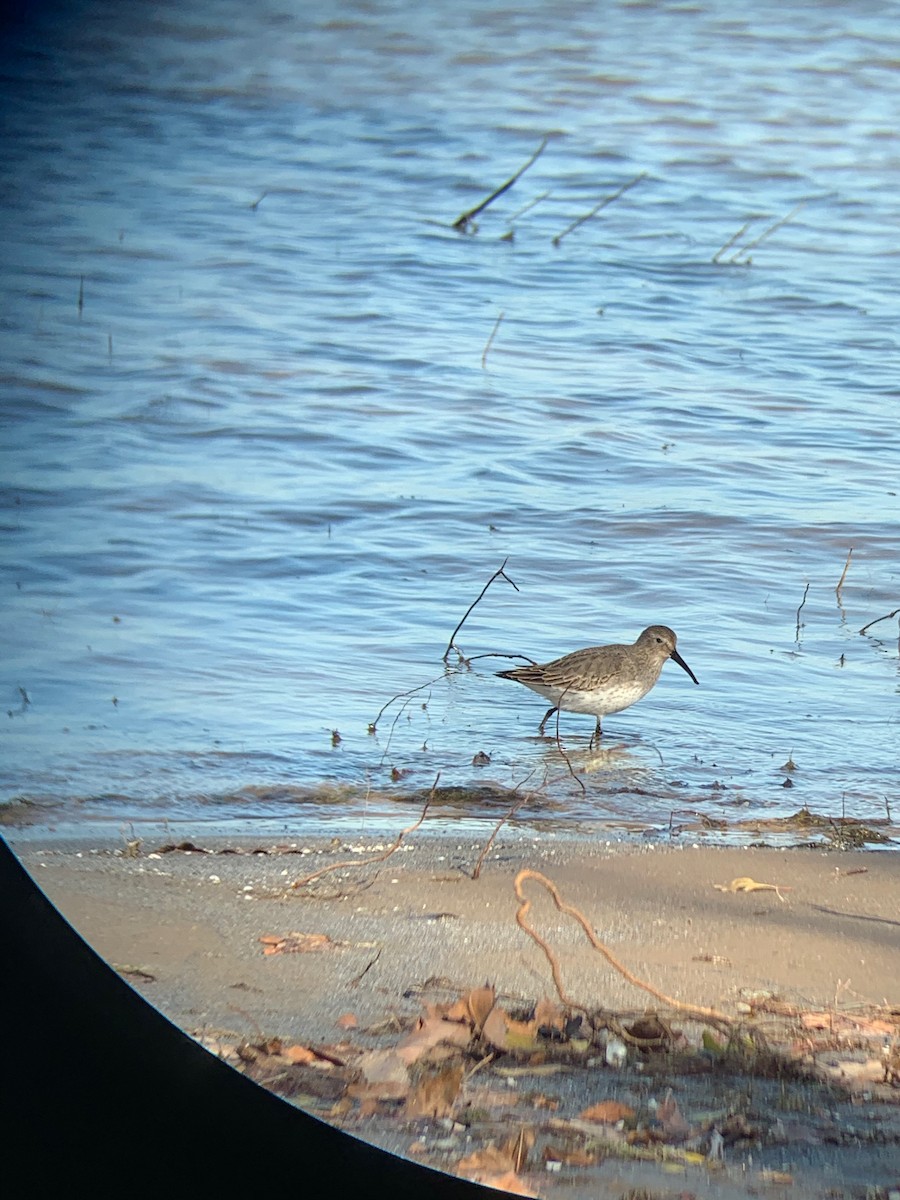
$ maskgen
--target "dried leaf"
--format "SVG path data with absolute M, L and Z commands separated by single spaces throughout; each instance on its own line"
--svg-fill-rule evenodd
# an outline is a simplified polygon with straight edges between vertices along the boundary
M 471 1153 L 457 1164 L 457 1170 L 466 1173 L 479 1172 L 486 1172 L 496 1174 L 512 1171 L 512 1158 L 508 1151 L 500 1148 L 492 1143 Z
M 539 1193 L 530 1189 L 513 1171 L 509 1171 L 499 1175 L 487 1175 L 480 1173 L 473 1176 L 473 1181 L 488 1187 L 511 1194 L 528 1197 L 538 1197 Z
M 690 1131 L 690 1126 L 681 1113 L 677 1102 L 670 1087 L 664 1099 L 659 1105 L 657 1111 L 657 1120 L 667 1138 L 676 1139 L 685 1137 Z
M 347 944 L 334 941 L 328 935 L 319 933 L 306 933 L 294 931 L 283 935 L 263 935 L 258 939 L 264 946 L 264 954 L 269 955 L 279 953 L 301 953 L 339 949 Z
M 499 1006 L 494 1006 L 484 1023 L 481 1035 L 495 1048 L 503 1050 L 536 1050 L 540 1048 L 536 1037 L 537 1029 L 535 1022 L 518 1022 L 509 1017 Z
M 566 1015 L 564 1010 L 556 1003 L 546 998 L 542 998 L 535 1007 L 534 1022 L 537 1028 L 551 1028 L 562 1032 L 566 1025 Z
M 626 1104 L 613 1100 L 604 1100 L 584 1110 L 580 1115 L 581 1119 L 614 1125 L 621 1121 L 630 1120 L 635 1117 L 635 1110 Z
M 283 1048 L 281 1055 L 290 1062 L 294 1064 L 307 1064 L 315 1062 L 320 1063 L 322 1062 L 316 1054 L 306 1047 L 301 1045 L 293 1045 Z M 327 1063 L 326 1065 L 330 1066 L 333 1064 Z
M 482 987 L 472 989 L 465 998 L 468 1013 L 477 1033 L 480 1032 L 483 1027 L 485 1021 L 494 1007 L 496 994 L 493 985 L 486 984 Z
M 740 877 L 732 880 L 728 885 L 713 884 L 715 889 L 723 892 L 738 893 L 770 890 L 776 892 L 781 900 L 781 891 L 792 891 L 793 887 L 758 882 L 749 877 Z
M 409 1085 L 409 1074 L 405 1061 L 397 1055 L 396 1050 L 374 1050 L 362 1054 L 357 1065 L 362 1074 L 364 1081 L 369 1084 L 395 1083 L 402 1084 L 405 1092 Z
M 599 1153 L 595 1151 L 589 1151 L 581 1147 L 568 1148 L 547 1144 L 542 1151 L 544 1161 L 555 1162 L 560 1162 L 566 1165 L 576 1167 L 588 1167 L 596 1165 L 599 1160 Z
M 413 1030 L 397 1044 L 394 1053 L 407 1065 L 414 1063 L 433 1047 L 443 1042 L 464 1048 L 470 1043 L 471 1033 L 467 1025 L 431 1017 L 419 1021 Z
M 358 1025 L 358 1020 L 354 1013 L 349 1012 L 341 1015 L 337 1020 L 336 1025 L 342 1029 L 355 1029 Z

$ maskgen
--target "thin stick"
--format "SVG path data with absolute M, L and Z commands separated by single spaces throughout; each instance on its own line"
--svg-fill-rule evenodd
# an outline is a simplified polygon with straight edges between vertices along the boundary
M 298 889 L 307 885 L 311 882 L 333 871 L 354 867 L 371 865 L 383 861 L 391 855 L 398 849 L 406 835 L 415 831 L 423 822 L 430 806 L 434 799 L 435 793 L 440 777 L 439 771 L 418 820 L 400 832 L 393 845 L 379 855 L 363 860 L 350 860 L 331 864 L 305 877 L 294 881 L 289 887 L 288 892 Z
M 509 224 L 521 217 L 527 212 L 552 194 L 551 190 L 548 190 L 539 195 L 525 205 L 508 219 Z
M 712 258 L 712 263 L 717 263 L 723 253 L 732 247 L 744 234 L 751 224 L 761 218 L 755 216 L 748 219 L 744 224 L 716 253 Z
M 494 842 L 502 826 L 511 819 L 521 806 L 531 797 L 531 793 L 521 796 L 500 819 L 495 826 L 493 831 L 482 849 L 472 873 L 471 878 L 476 881 L 480 876 L 482 865 Z
M 761 233 L 759 237 L 743 246 L 728 262 L 736 263 L 742 254 L 745 254 L 759 245 L 777 230 L 792 220 L 806 205 L 806 200 L 799 202 L 791 212 L 774 223 Z M 749 259 L 744 258 L 743 262 L 748 263 Z
M 407 691 L 394 696 L 382 706 L 375 719 L 368 725 L 368 733 L 373 734 L 376 732 L 378 723 L 385 712 L 390 706 L 398 700 L 411 697 L 417 693 L 432 686 L 443 677 L 439 676 L 432 679 Z
M 482 368 L 486 368 L 486 358 L 501 323 L 505 315 L 503 311 L 501 310 L 496 320 L 491 333 L 484 349 L 481 361 Z
M 558 246 L 563 238 L 589 220 L 614 201 L 645 178 L 648 173 L 642 172 L 634 178 L 621 186 L 621 187 L 598 203 L 594 208 L 571 224 L 552 240 L 554 246 Z
M 835 589 L 838 606 L 842 608 L 842 588 L 848 571 L 853 551 L 852 546 L 848 552 L 847 558 L 841 576 Z
M 543 951 L 549 962 L 555 986 L 563 1004 L 589 1014 L 587 1008 L 568 997 L 564 989 L 558 960 L 548 944 L 526 920 L 532 904 L 521 888 L 526 879 L 534 879 L 548 890 L 558 910 L 576 920 L 581 926 L 593 948 L 617 971 L 631 984 L 646 991 L 662 1002 L 700 1020 L 719 1026 L 732 1027 L 732 1019 L 717 1010 L 686 1003 L 669 996 L 637 977 L 616 959 L 604 943 L 599 940 L 587 919 L 577 908 L 564 902 L 556 886 L 541 873 L 530 869 L 522 869 L 515 878 L 514 886 L 519 905 L 516 914 L 516 923 Z
M 505 573 L 505 567 L 508 561 L 508 556 L 494 573 L 484 586 L 478 596 L 469 607 L 464 615 L 454 630 L 451 636 L 443 656 L 443 661 L 446 663 L 452 649 L 456 649 L 461 660 L 464 656 L 454 644 L 456 636 L 473 610 L 483 597 L 493 582 L 500 577 L 504 578 L 518 592 L 519 588 Z
M 859 630 L 859 634 L 865 634 L 868 629 L 873 625 L 883 620 L 890 619 L 896 616 L 900 613 L 900 608 L 898 608 L 889 613 L 870 622 Z
M 560 720 L 561 710 L 559 705 L 557 705 L 556 717 L 555 738 L 558 751 L 564 759 L 569 773 L 579 786 L 583 795 L 586 795 L 586 788 L 584 783 L 581 778 L 577 775 L 573 767 L 570 759 L 561 741 L 560 732 Z M 561 700 L 566 696 L 565 690 L 559 700 Z
M 549 139 L 545 137 L 538 149 L 524 165 L 509 179 L 479 204 L 472 209 L 464 213 L 453 223 L 453 227 L 462 232 L 466 231 L 470 222 L 496 199 L 510 189 L 524 173 L 537 159 L 547 146 Z
M 800 617 L 801 611 L 805 604 L 810 587 L 810 583 L 807 581 L 801 602 L 797 610 L 796 619 L 795 639 L 798 643 L 800 639 L 801 622 Z

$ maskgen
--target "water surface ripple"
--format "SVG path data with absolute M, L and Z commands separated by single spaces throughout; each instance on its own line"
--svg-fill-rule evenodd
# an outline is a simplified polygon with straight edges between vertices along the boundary
M 377 809 L 405 819 L 431 780 L 483 789 L 448 813 L 483 820 L 503 810 L 510 787 L 536 791 L 521 812 L 536 823 L 667 822 L 674 811 L 725 819 L 784 815 L 801 807 L 873 820 L 899 810 L 897 618 L 859 629 L 898 607 L 898 226 L 900 222 L 900 33 L 894 4 L 659 3 L 398 3 L 202 0 L 131 7 L 108 2 L 46 8 L 8 37 L 2 83 L 2 624 L 0 800 L 58 821 L 264 818 L 289 824 Z M 577 782 L 552 742 L 535 738 L 543 702 L 493 675 L 516 652 L 541 660 L 587 644 L 629 640 L 657 621 L 673 626 L 700 688 L 671 666 L 641 705 L 608 719 L 603 753 L 586 757 L 591 719 L 566 714 L 560 726 Z M 454 625 L 503 560 L 519 591 L 498 579 L 458 635 L 471 666 L 440 660 Z M 549 138 L 537 162 L 462 235 L 451 225 L 526 161 Z M 640 181 L 554 245 L 566 227 L 636 176 Z

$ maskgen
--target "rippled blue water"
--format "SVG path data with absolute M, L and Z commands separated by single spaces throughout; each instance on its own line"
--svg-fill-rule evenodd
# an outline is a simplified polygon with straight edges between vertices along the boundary
M 785 814 L 801 806 L 871 819 L 899 809 L 897 618 L 859 629 L 898 607 L 898 228 L 900 224 L 900 33 L 894 4 L 568 3 L 402 3 L 197 0 L 128 7 L 111 1 L 45 11 L 14 30 L 5 52 L 2 115 L 3 627 L 0 798 L 46 804 L 52 819 L 231 816 L 301 819 L 337 799 L 343 812 L 398 805 L 441 772 L 441 783 L 541 787 L 525 810 L 535 819 L 666 820 L 674 808 L 720 817 Z M 544 702 L 491 674 L 507 661 L 481 658 L 445 674 L 441 658 L 456 622 L 503 560 L 519 591 L 498 579 L 458 635 L 466 655 L 519 652 L 541 660 L 594 642 L 631 641 L 647 623 L 671 624 L 700 688 L 670 664 L 651 696 L 605 724 L 604 754 L 584 760 L 591 719 L 565 715 L 561 728 L 579 785 L 552 744 L 534 737 Z M 544 154 L 464 235 L 451 225 L 526 162 L 546 137 Z M 637 176 L 640 181 L 554 245 L 567 226 Z M 367 727 L 388 699 L 432 681 L 426 688 Z M 467 804 L 474 817 L 495 811 L 489 796 Z

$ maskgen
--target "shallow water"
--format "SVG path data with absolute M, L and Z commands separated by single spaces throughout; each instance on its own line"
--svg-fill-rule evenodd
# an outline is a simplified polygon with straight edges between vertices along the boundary
M 521 813 L 536 822 L 667 822 L 674 811 L 726 819 L 811 809 L 874 821 L 899 810 L 897 618 L 859 629 L 898 607 L 897 236 L 900 213 L 900 38 L 894 5 L 642 4 L 331 3 L 196 1 L 142 8 L 99 3 L 50 10 L 13 31 L 5 57 L 2 116 L 3 599 L 1 797 L 53 821 L 259 819 L 292 825 L 376 810 L 402 816 L 429 784 L 495 786 L 443 811 L 483 821 L 507 806 L 509 787 L 533 793 Z M 569 762 L 536 734 L 542 699 L 493 675 L 513 652 L 541 660 L 588 644 L 631 640 L 649 623 L 671 624 L 700 688 L 672 664 L 642 703 L 606 721 L 603 753 L 586 757 L 591 718 L 564 715 L 560 727 Z M 531 168 L 462 235 L 451 225 L 526 162 L 546 137 L 549 144 Z M 509 578 L 493 584 L 457 636 L 471 667 L 441 660 L 454 626 L 503 561 Z M 638 175 L 640 181 L 554 245 L 570 224 Z M 713 257 L 749 221 L 740 242 Z

